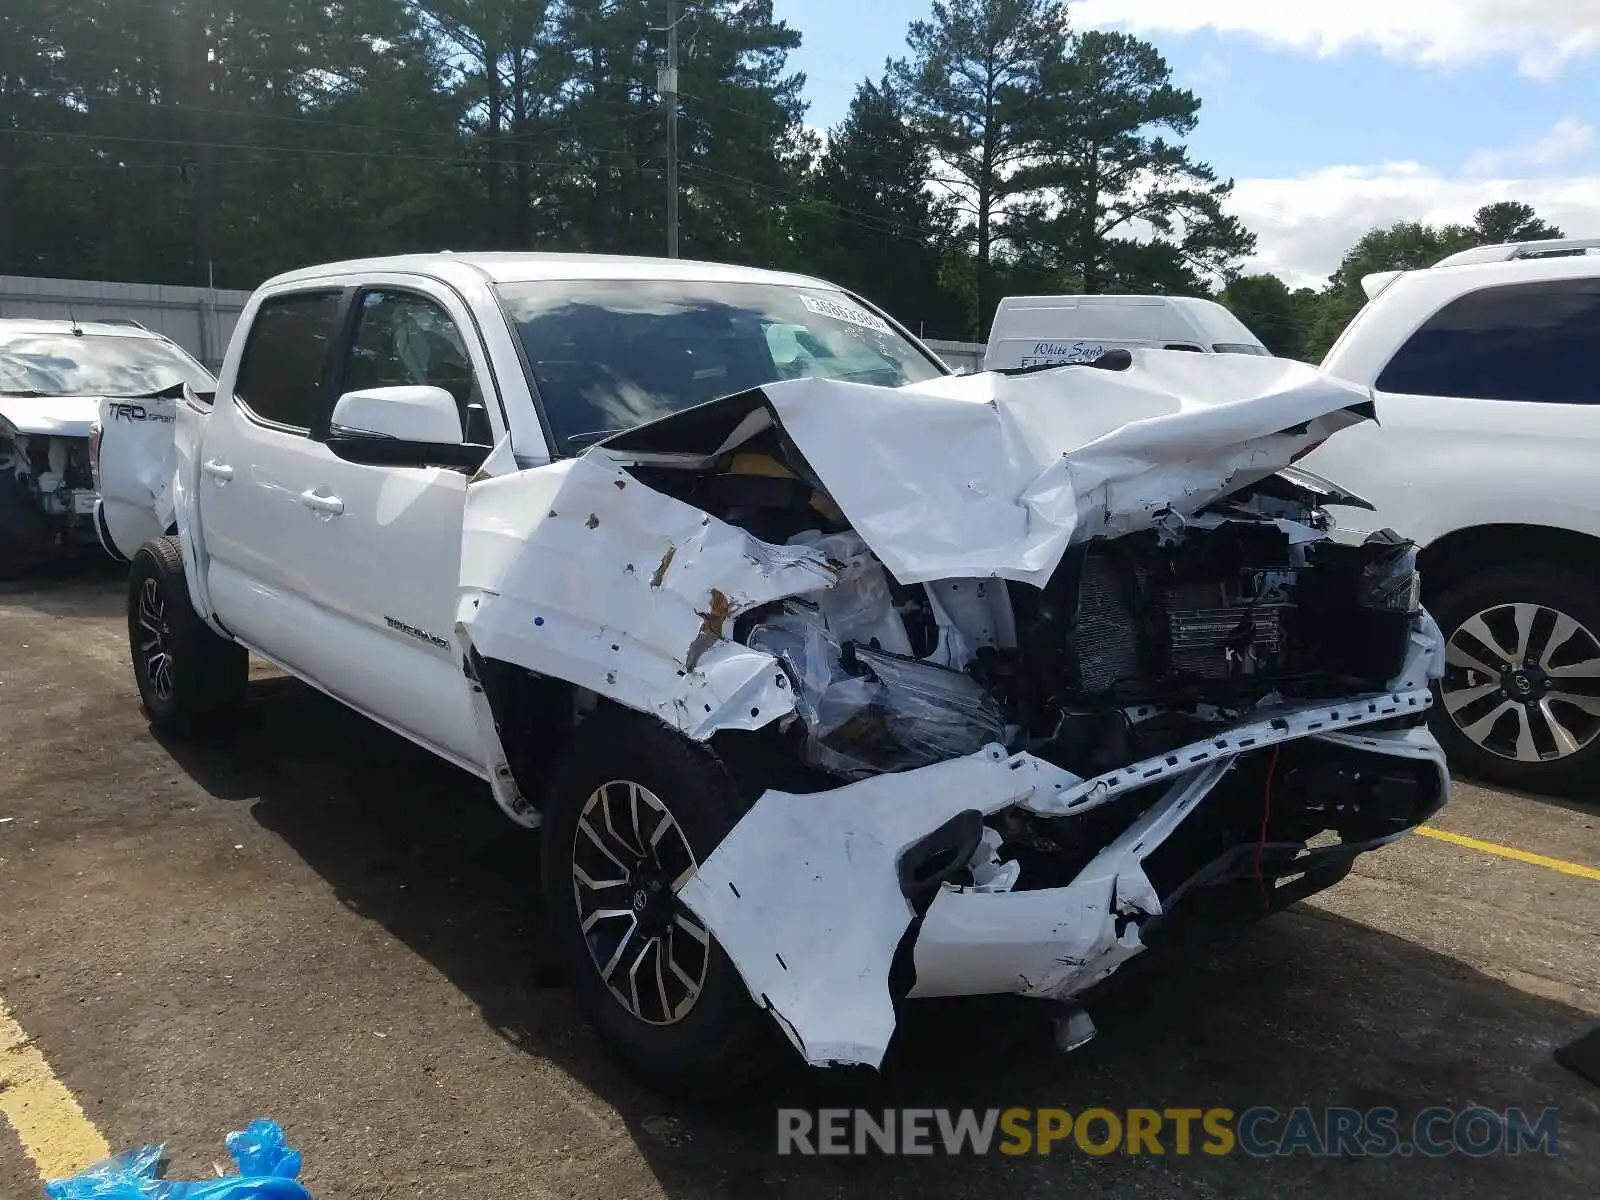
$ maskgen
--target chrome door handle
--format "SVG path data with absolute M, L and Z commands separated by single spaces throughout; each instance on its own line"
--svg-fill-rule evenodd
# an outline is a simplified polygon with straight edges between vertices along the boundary
M 300 500 L 305 506 L 322 515 L 333 516 L 343 514 L 344 506 L 342 499 L 336 496 L 324 496 L 313 490 L 308 490 L 300 494 Z
M 226 482 L 232 479 L 234 474 L 233 467 L 216 459 L 212 459 L 206 462 L 203 467 L 205 472 L 220 482 Z

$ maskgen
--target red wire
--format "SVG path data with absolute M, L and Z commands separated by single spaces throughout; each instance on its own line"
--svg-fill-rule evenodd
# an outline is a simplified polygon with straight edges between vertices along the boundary
M 1278 761 L 1279 747 L 1275 746 L 1267 771 L 1264 795 L 1262 817 L 1259 836 L 1254 858 L 1254 872 L 1261 894 L 1264 914 L 1270 910 L 1270 897 L 1262 872 L 1262 857 L 1268 829 L 1273 782 Z

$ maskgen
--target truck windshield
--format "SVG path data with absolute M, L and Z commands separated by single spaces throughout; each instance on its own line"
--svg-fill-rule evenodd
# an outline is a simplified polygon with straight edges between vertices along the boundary
M 184 382 L 198 392 L 214 391 L 216 382 L 200 364 L 175 347 L 156 338 L 85 334 L 27 333 L 0 336 L 0 394 L 38 396 L 144 395 Z
M 667 280 L 565 280 L 502 284 L 495 289 L 519 340 L 559 450 L 570 454 L 605 436 L 720 397 L 785 379 L 816 376 L 892 387 L 929 380 L 949 373 L 876 314 L 838 291 L 768 284 Z

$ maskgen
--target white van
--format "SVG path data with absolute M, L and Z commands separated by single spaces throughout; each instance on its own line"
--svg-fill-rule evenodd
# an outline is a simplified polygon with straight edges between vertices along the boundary
M 999 302 L 984 358 L 984 370 L 1004 370 L 1093 360 L 1111 349 L 1170 349 L 1204 353 L 1270 356 L 1270 352 L 1252 332 L 1220 303 L 1198 298 L 1145 295 L 1008 296 Z

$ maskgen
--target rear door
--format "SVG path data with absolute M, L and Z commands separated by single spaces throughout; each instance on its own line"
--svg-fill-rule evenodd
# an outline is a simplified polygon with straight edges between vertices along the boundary
M 312 432 L 325 425 L 337 345 L 349 297 L 342 286 L 288 288 L 265 296 L 249 321 L 246 342 L 237 360 L 227 363 L 200 449 L 197 490 L 207 559 L 207 583 L 217 617 L 240 639 L 298 672 L 320 681 L 319 664 L 330 633 L 313 600 L 319 513 L 307 502 L 316 480 L 315 464 L 320 448 Z

